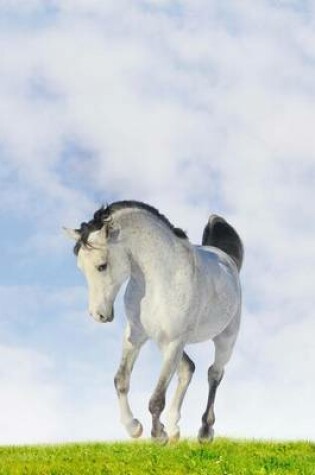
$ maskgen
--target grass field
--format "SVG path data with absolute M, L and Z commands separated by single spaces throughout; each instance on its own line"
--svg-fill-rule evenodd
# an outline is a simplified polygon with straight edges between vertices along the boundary
M 82 474 L 100 475 L 119 474 L 123 475 L 154 474 L 183 475 L 193 474 L 214 475 L 238 475 L 263 474 L 281 475 L 285 474 L 296 475 L 315 475 L 315 444 L 304 442 L 280 443 L 249 441 L 238 441 L 226 439 L 216 439 L 211 445 L 201 445 L 196 442 L 184 441 L 176 444 L 163 447 L 148 442 L 136 443 L 101 443 L 14 447 L 0 447 L 0 475 L 9 474 L 63 475 Z

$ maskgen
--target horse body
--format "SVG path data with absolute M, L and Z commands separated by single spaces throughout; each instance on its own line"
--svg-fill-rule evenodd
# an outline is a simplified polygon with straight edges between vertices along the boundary
M 203 246 L 194 246 L 157 211 L 141 203 L 133 202 L 116 202 L 111 211 L 106 210 L 89 223 L 82 225 L 80 230 L 71 230 L 77 242 L 78 265 L 86 276 L 89 289 L 89 306 L 91 315 L 98 321 L 111 321 L 113 304 L 118 291 L 125 280 L 129 279 L 124 298 L 127 321 L 121 363 L 115 378 L 115 383 L 120 405 L 121 419 L 131 436 L 138 437 L 142 431 L 141 423 L 133 416 L 127 397 L 129 389 L 131 371 L 142 346 L 148 338 L 154 340 L 162 351 L 163 361 L 161 372 L 156 388 L 150 400 L 149 409 L 152 415 L 152 437 L 164 441 L 169 437 L 179 438 L 178 424 L 182 402 L 194 370 L 194 364 L 184 351 L 185 345 L 212 339 L 215 345 L 215 360 L 208 373 L 209 393 L 207 407 L 202 419 L 202 426 L 199 432 L 199 440 L 211 440 L 213 436 L 214 413 L 213 408 L 216 389 L 222 379 L 224 367 L 230 358 L 238 332 L 240 320 L 241 298 L 239 278 L 239 270 L 242 254 L 242 247 L 235 253 L 235 240 L 229 238 L 230 227 L 222 218 L 216 217 L 209 221 L 204 233 Z M 168 414 L 168 428 L 167 434 L 159 418 L 165 406 L 165 392 L 176 370 L 178 374 L 178 386 Z M 220 250 L 217 244 L 221 240 L 223 244 Z M 216 241 L 216 247 L 208 245 Z
M 145 333 L 159 345 L 163 344 L 164 340 L 171 341 L 181 337 L 185 344 L 201 342 L 212 339 L 223 331 L 234 317 L 238 315 L 241 303 L 239 279 L 237 268 L 231 258 L 216 248 L 197 246 L 185 242 L 180 244 L 187 249 L 183 252 L 179 252 L 180 258 L 167 261 L 171 264 L 169 270 L 162 265 L 162 277 L 160 269 L 155 269 L 157 260 L 161 265 L 161 259 L 157 256 L 152 257 L 153 266 L 147 269 L 147 276 L 136 268 L 127 287 L 125 299 L 127 316 L 133 325 L 142 326 Z M 128 312 L 130 307 L 139 311 Z
M 204 341 L 215 338 L 218 335 L 228 326 L 230 322 L 240 311 L 240 289 L 238 272 L 234 263 L 226 254 L 215 248 L 196 246 L 194 251 L 197 255 L 196 260 L 196 267 L 198 276 L 195 291 L 195 295 L 196 307 L 193 332 L 189 336 L 187 343 L 195 343 Z

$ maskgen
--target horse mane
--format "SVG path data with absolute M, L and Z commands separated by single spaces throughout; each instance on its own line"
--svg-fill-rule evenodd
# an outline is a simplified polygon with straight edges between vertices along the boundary
M 138 209 L 147 211 L 159 219 L 180 239 L 188 239 L 185 231 L 172 225 L 168 219 L 155 208 L 152 206 L 142 202 L 131 200 L 112 202 L 110 205 L 103 206 L 95 212 L 93 218 L 88 222 L 81 223 L 80 228 L 76 230 L 81 235 L 74 247 L 74 253 L 77 255 L 82 245 L 84 246 L 88 246 L 88 238 L 91 232 L 100 230 L 104 224 L 104 222 L 110 218 L 116 212 L 123 209 Z

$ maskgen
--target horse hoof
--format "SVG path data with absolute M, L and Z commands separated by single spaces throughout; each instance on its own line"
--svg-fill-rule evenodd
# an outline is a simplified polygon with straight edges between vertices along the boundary
M 176 444 L 176 442 L 178 442 L 180 438 L 180 431 L 176 431 L 178 432 L 175 432 L 171 435 L 168 436 L 168 439 L 170 444 Z
M 168 443 L 169 439 L 167 433 L 163 430 L 156 436 L 152 436 L 152 440 L 156 443 L 160 445 L 166 445 Z
M 198 434 L 198 441 L 201 443 L 210 443 L 213 441 L 214 435 L 214 431 L 212 427 L 211 426 L 209 427 L 202 426 Z
M 127 426 L 127 430 L 129 434 L 132 438 L 137 438 L 141 436 L 143 432 L 143 427 L 141 423 L 140 423 L 138 419 L 133 419 Z
M 178 429 L 174 431 L 169 433 L 168 438 L 169 438 L 169 442 L 172 443 L 176 443 L 180 438 L 180 430 Z

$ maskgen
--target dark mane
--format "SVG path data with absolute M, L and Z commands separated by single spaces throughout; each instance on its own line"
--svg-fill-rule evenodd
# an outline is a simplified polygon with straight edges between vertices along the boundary
M 90 233 L 101 229 L 105 221 L 117 211 L 124 209 L 141 209 L 147 211 L 155 216 L 168 226 L 177 237 L 183 239 L 187 239 L 186 233 L 181 229 L 173 226 L 168 219 L 155 208 L 145 203 L 131 200 L 127 200 L 123 201 L 118 201 L 106 206 L 103 206 L 95 212 L 93 218 L 87 223 L 83 222 L 77 231 L 80 233 L 80 238 L 77 242 L 74 248 L 74 253 L 77 255 L 82 245 L 87 246 L 88 244 L 88 238 Z

